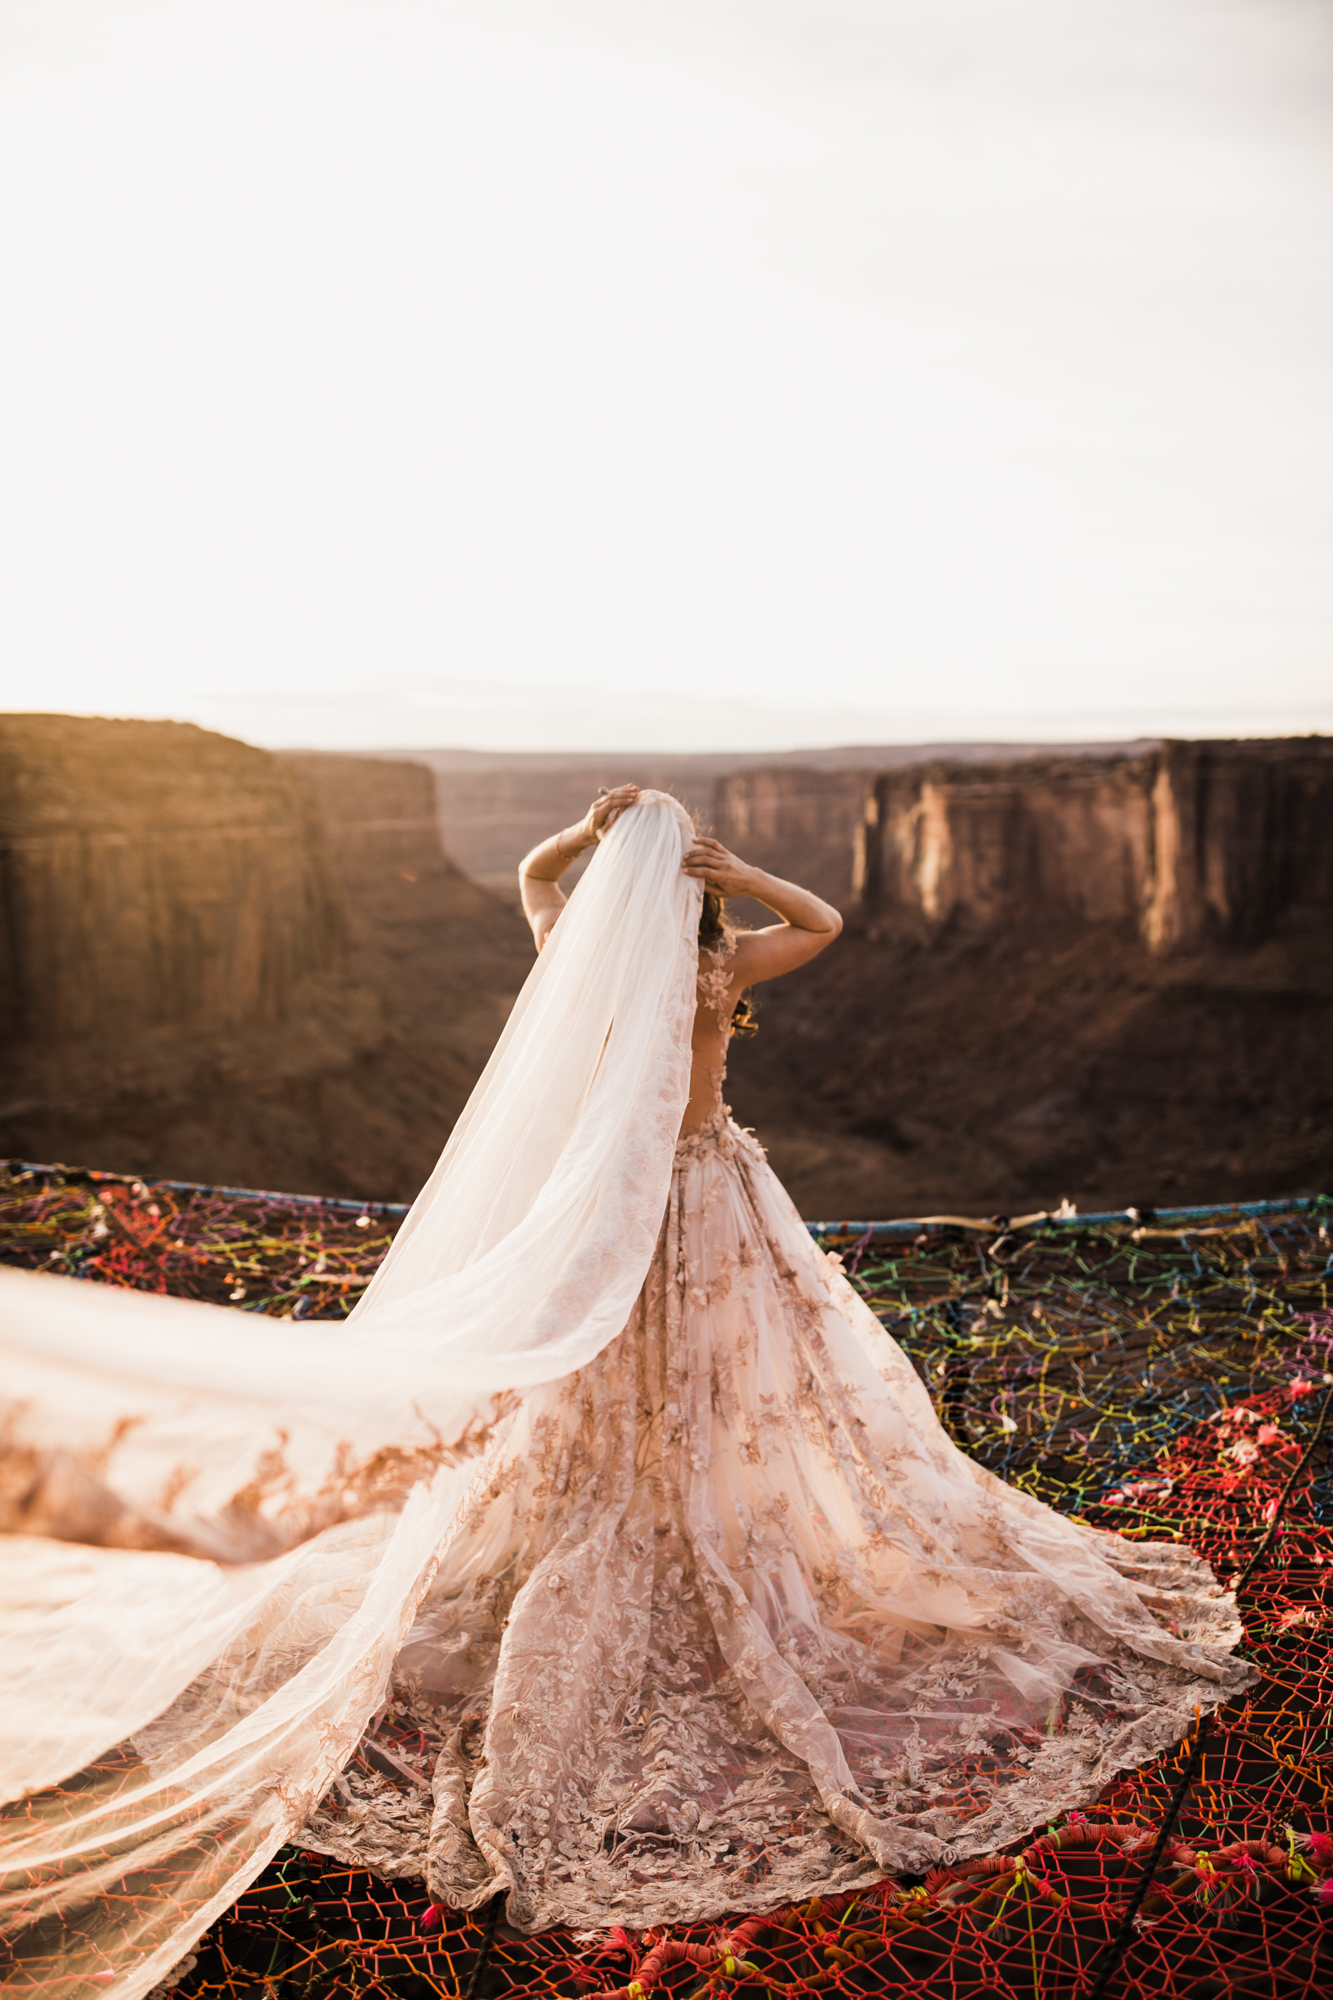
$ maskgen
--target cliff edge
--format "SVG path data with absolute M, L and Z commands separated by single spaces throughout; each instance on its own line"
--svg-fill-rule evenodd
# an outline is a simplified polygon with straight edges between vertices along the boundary
M 1021 763 L 942 760 L 880 773 L 867 782 L 853 840 L 843 939 L 807 972 L 759 992 L 760 1034 L 733 1053 L 733 1100 L 739 1115 L 758 1126 L 804 1212 L 867 1216 L 961 1209 L 1006 1213 L 1071 1197 L 1083 1208 L 1318 1192 L 1333 1181 L 1333 741 L 1311 737 L 1289 741 L 1170 743 L 1130 755 L 1028 757 Z M 774 828 L 782 828 L 781 773 L 768 773 Z M 809 809 L 809 786 L 785 816 Z
M 954 926 L 977 931 L 1017 922 L 1028 932 L 1072 924 L 1128 921 L 1151 953 L 1258 944 L 1295 916 L 1333 911 L 1333 740 L 1312 737 L 1269 741 L 1169 742 L 1139 756 L 1031 759 L 1026 765 L 959 765 L 942 761 L 918 770 L 882 772 L 869 784 L 856 833 L 852 891 L 873 922 L 935 934 Z
M 532 952 L 522 920 L 463 876 L 441 851 L 431 773 L 413 762 L 278 756 L 188 725 L 55 716 L 0 716 L 0 1154 L 208 1182 L 410 1200 L 428 1173 L 517 992 Z

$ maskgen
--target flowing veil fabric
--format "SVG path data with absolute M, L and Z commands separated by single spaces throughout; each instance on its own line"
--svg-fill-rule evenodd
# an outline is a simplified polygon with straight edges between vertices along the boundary
M 651 791 L 606 834 L 533 969 L 498 1045 L 436 1168 L 365 1296 L 344 1326 L 317 1329 L 42 1276 L 0 1272 L 3 1445 L 0 1463 L 0 1796 L 12 1802 L 0 1827 L 0 1927 L 15 1938 L 9 1986 L 53 1996 L 100 1992 L 108 1972 L 128 2000 L 148 1991 L 311 1812 L 373 1718 L 422 1596 L 449 1549 L 470 1458 L 531 1389 L 586 1367 L 624 1329 L 655 1252 L 688 1088 L 701 888 L 680 870 L 691 824 L 677 801 Z

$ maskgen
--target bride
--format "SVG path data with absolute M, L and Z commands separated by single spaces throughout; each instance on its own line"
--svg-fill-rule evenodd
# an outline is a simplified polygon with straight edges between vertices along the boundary
M 754 1141 L 722 1104 L 728 1037 L 748 1016 L 747 990 L 806 963 L 838 936 L 838 912 L 696 836 L 676 800 L 624 785 L 527 858 L 520 880 L 539 956 L 502 1039 L 430 1180 L 346 1328 L 314 1328 L 10 1272 L 0 1286 L 7 1380 L 0 1696 L 5 1758 L 4 1893 L 16 1991 L 80 1994 L 109 1969 L 126 1995 L 144 1994 L 288 1838 L 382 1873 L 424 1877 L 434 1900 L 471 1909 L 503 1892 L 510 1925 L 651 1926 L 776 1905 L 1002 1846 L 1097 1794 L 1114 1772 L 1153 1757 L 1248 1680 L 1234 1604 L 1190 1550 L 1092 1531 L 1006 1486 L 951 1444 L 909 1362 L 806 1229 Z M 768 905 L 775 924 L 732 932 L 722 902 L 743 894 Z M 588 848 L 593 860 L 567 903 L 558 878 Z

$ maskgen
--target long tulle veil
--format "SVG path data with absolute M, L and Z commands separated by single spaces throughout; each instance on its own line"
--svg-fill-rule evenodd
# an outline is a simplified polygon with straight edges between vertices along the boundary
M 14 1990 L 63 1995 L 147 1992 L 302 1822 L 344 1763 L 381 1701 L 389 1670 L 447 1542 L 473 1451 L 526 1389 L 584 1366 L 622 1330 L 654 1252 L 688 1087 L 701 889 L 680 868 L 691 825 L 676 800 L 650 791 L 606 834 L 525 985 L 490 1062 L 384 1264 L 344 1327 L 309 1327 L 42 1276 L 1 1271 L 0 1636 L 0 1928 L 15 1936 Z

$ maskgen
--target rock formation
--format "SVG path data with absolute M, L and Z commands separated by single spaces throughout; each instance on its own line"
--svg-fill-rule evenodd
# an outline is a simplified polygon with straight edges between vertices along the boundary
M 5 889 L 0 914 L 0 1143 L 5 1150 L 115 1165 L 135 1151 L 125 1127 L 157 1129 L 171 1104 L 176 1122 L 199 1134 L 212 1128 L 219 1103 L 276 1082 L 344 1066 L 380 1034 L 375 1003 L 347 979 L 348 922 L 314 802 L 297 777 L 270 754 L 187 725 L 20 714 L 0 720 L 0 861 Z M 207 1155 L 205 1143 L 187 1145 L 181 1158 Z M 118 1158 L 97 1159 L 104 1143 Z
M 1308 738 L 1284 741 L 1170 743 L 1134 757 L 1034 758 L 1024 765 L 963 765 L 941 761 L 921 769 L 881 773 L 869 786 L 857 835 L 853 890 L 876 923 L 937 935 L 951 927 L 979 931 L 1017 925 L 1025 937 L 1054 926 L 1127 921 L 1153 953 L 1259 943 L 1298 910 L 1328 910 L 1333 901 L 1333 741 Z
M 7 1045 L 54 1046 L 91 1036 L 106 1048 L 160 1026 L 213 1034 L 289 1019 L 308 981 L 338 974 L 344 962 L 347 925 L 311 798 L 289 770 L 264 751 L 185 725 L 21 714 L 0 719 L 0 1025 Z
M 1007 765 L 942 761 L 880 774 L 868 785 L 844 938 L 806 973 L 759 993 L 760 1035 L 734 1052 L 732 1094 L 738 1113 L 764 1131 L 778 1167 L 805 1209 L 907 1214 L 965 1206 L 985 1213 L 1072 1197 L 1083 1207 L 1310 1192 L 1333 1183 L 1333 741 L 1309 738 L 1290 742 L 1174 743 L 1133 756 L 1036 758 Z
M 730 1093 L 808 1216 L 1014 1211 L 1071 1196 L 1082 1207 L 1295 1193 L 1333 1185 L 1333 744 L 1309 740 L 943 757 L 926 751 L 826 753 L 719 769 L 725 759 L 633 759 L 640 781 L 673 782 L 739 851 L 844 903 L 849 921 L 839 944 L 809 968 L 758 993 L 760 1034 L 734 1047 Z M 0 1008 L 0 1152 L 218 1183 L 409 1199 L 429 1171 L 531 964 L 531 941 L 512 903 L 512 866 L 527 845 L 582 809 L 595 786 L 627 774 L 618 758 L 450 759 L 460 770 L 436 779 L 420 759 L 269 755 L 186 726 L 24 716 L 0 719 Z M 460 827 L 475 808 L 474 847 L 510 893 L 502 900 L 455 867 L 437 834 L 440 805 Z
M 459 873 L 440 851 L 431 774 L 419 765 L 355 758 L 282 758 L 186 725 L 18 715 L 0 720 L 0 1003 L 5 1009 L 0 1076 L 0 1153 L 205 1181 L 409 1199 L 429 1170 L 483 1063 L 531 957 L 522 920 Z

